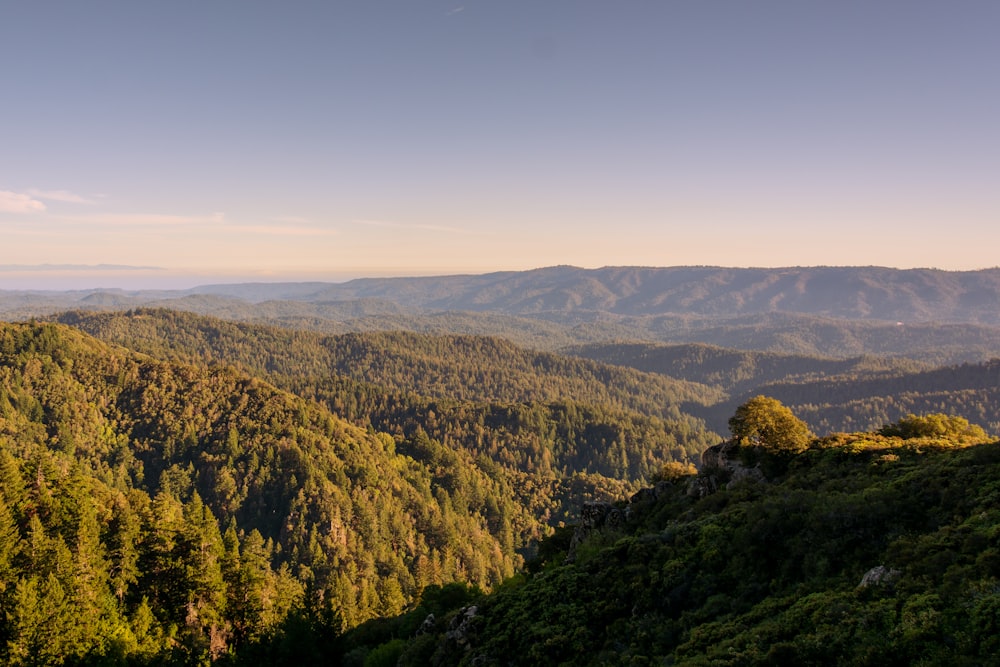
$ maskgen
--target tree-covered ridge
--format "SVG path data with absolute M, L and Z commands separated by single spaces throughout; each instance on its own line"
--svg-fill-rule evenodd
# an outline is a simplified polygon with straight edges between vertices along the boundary
M 602 313 L 625 316 L 657 316 L 665 314 L 690 314 L 708 317 L 750 315 L 773 312 L 806 314 L 839 319 L 926 322 L 1000 323 L 1000 272 L 996 268 L 973 271 L 946 271 L 930 269 L 896 269 L 884 267 L 804 267 L 748 268 L 694 266 L 662 267 L 605 267 L 594 269 L 560 266 L 523 271 L 468 275 L 357 279 L 342 283 L 256 283 L 208 285 L 182 291 L 111 295 L 149 300 L 190 295 L 233 297 L 255 304 L 286 300 L 308 303 L 383 302 L 408 310 L 439 311 L 489 311 L 507 314 L 552 317 L 577 313 Z
M 464 453 L 451 450 L 422 434 L 398 442 L 389 435 L 363 431 L 314 404 L 226 366 L 205 367 L 165 362 L 107 345 L 62 325 L 13 324 L 0 326 L 0 601 L 7 613 L 0 621 L 0 653 L 7 664 L 59 664 L 68 661 L 172 656 L 184 664 L 224 655 L 285 632 L 332 633 L 371 617 L 399 612 L 426 586 L 455 580 L 488 588 L 512 574 L 520 558 L 514 550 L 545 528 L 515 497 L 533 496 L 530 490 L 511 488 L 511 475 L 487 473 Z M 584 481 L 553 482 L 546 491 L 553 495 L 595 488 Z
M 943 365 L 979 361 L 1000 355 L 1000 330 L 997 326 L 965 323 L 905 322 L 843 319 L 782 312 L 768 312 L 750 315 L 699 317 L 688 315 L 644 316 L 620 324 L 631 334 L 617 337 L 618 340 L 651 340 L 669 343 L 700 343 L 742 350 L 757 350 L 785 354 L 846 358 L 862 356 L 899 357 L 933 365 Z M 606 338 L 589 342 L 607 342 Z
M 863 356 L 844 359 L 801 354 L 782 354 L 775 352 L 726 348 L 704 344 L 625 343 L 602 343 L 566 348 L 563 352 L 601 362 L 630 367 L 647 372 L 656 373 L 722 389 L 728 393 L 738 394 L 779 382 L 792 384 L 838 376 L 860 379 L 887 375 L 898 376 L 905 373 L 931 369 L 929 364 L 901 358 Z
M 1000 327 L 964 322 L 953 323 L 906 321 L 903 327 L 894 320 L 850 319 L 772 310 L 760 313 L 739 314 L 738 309 L 713 315 L 695 315 L 689 311 L 639 315 L 577 310 L 518 315 L 496 311 L 427 311 L 369 298 L 319 302 L 292 300 L 249 302 L 236 297 L 199 294 L 132 293 L 93 290 L 61 293 L 0 293 L 0 319 L 19 321 L 33 317 L 49 319 L 69 310 L 95 312 L 124 311 L 136 308 L 163 308 L 231 320 L 334 334 L 381 331 L 408 331 L 437 335 L 459 334 L 502 337 L 530 349 L 557 351 L 573 345 L 605 343 L 612 340 L 710 344 L 722 347 L 824 357 L 854 357 L 866 355 L 901 357 L 939 365 L 973 362 L 1000 356 Z
M 625 315 L 655 315 L 673 313 L 726 316 L 772 312 L 792 312 L 838 318 L 916 321 L 953 321 L 997 323 L 997 307 L 1000 303 L 1000 271 L 993 269 L 959 272 L 924 269 L 896 269 L 881 267 L 791 267 L 775 268 L 683 267 L 605 267 L 594 269 L 560 266 L 527 271 L 468 276 L 446 276 L 411 278 L 360 279 L 299 294 L 299 298 L 315 300 L 377 298 L 439 310 L 488 310 L 517 314 L 582 311 L 601 311 Z M 231 286 L 217 286 L 215 292 L 253 298 L 254 286 L 244 286 L 239 293 Z
M 568 349 L 568 352 L 610 363 L 615 363 L 716 386 L 727 391 L 729 398 L 710 406 L 688 405 L 688 411 L 705 419 L 711 428 L 722 433 L 725 421 L 737 406 L 755 394 L 763 392 L 787 405 L 817 433 L 876 429 L 912 413 L 942 412 L 963 417 L 995 433 L 1000 431 L 1000 362 L 993 360 L 934 368 L 923 362 L 875 357 L 839 359 L 728 349 L 702 345 L 671 345 L 640 343 L 609 343 Z
M 738 439 L 732 456 L 692 477 L 659 484 L 614 507 L 592 507 L 588 527 L 558 534 L 542 545 L 538 562 L 490 595 L 457 600 L 449 612 L 424 607 L 399 618 L 376 621 L 345 636 L 340 646 L 346 665 L 391 654 L 398 664 L 477 665 L 588 664 L 778 665 L 995 664 L 1000 623 L 1000 443 L 985 442 L 983 432 L 961 419 L 935 415 L 905 419 L 879 433 L 842 434 L 813 440 L 803 453 L 772 452 L 768 476 L 750 474 L 741 466 Z
M 405 438 L 421 430 L 444 444 L 522 472 L 563 477 L 584 472 L 627 481 L 647 478 L 665 459 L 694 460 L 716 440 L 701 421 L 681 411 L 681 401 L 713 401 L 722 395 L 701 385 L 555 355 L 526 351 L 500 339 L 459 336 L 437 337 L 400 333 L 377 333 L 336 336 L 242 324 L 161 310 L 122 314 L 67 314 L 61 319 L 107 340 L 160 357 L 200 363 L 218 362 L 236 365 L 298 395 L 313 399 L 355 424 Z
M 453 335 L 432 336 L 406 332 L 372 332 L 329 336 L 305 331 L 236 323 L 161 309 L 119 313 L 67 313 L 58 319 L 103 339 L 164 358 L 219 360 L 282 376 L 336 374 L 387 389 L 417 394 L 428 398 L 502 402 L 552 402 L 572 397 L 578 402 L 622 408 L 660 417 L 678 418 L 681 402 L 712 402 L 719 393 L 704 385 L 565 356 L 528 350 L 496 337 Z
M 909 413 L 943 412 L 956 415 L 983 426 L 991 433 L 1000 433 L 1000 359 L 902 374 L 865 378 L 840 377 L 800 383 L 774 383 L 763 388 L 766 392 L 782 401 L 819 431 L 869 429 L 894 421 Z
M 414 397 L 352 398 L 334 384 L 310 384 L 317 401 L 279 389 L 260 377 L 176 345 L 172 362 L 103 343 L 63 324 L 0 325 L 0 660 L 10 664 L 622 664 L 987 664 L 998 649 L 995 630 L 1000 626 L 1000 515 L 997 511 L 1000 447 L 961 416 L 907 415 L 877 432 L 811 437 L 795 413 L 771 397 L 746 402 L 730 421 L 733 439 L 708 451 L 699 475 L 663 459 L 655 488 L 639 490 L 598 475 L 580 474 L 575 455 L 551 446 L 521 447 L 532 435 L 550 443 L 586 441 L 557 435 L 563 427 L 612 423 L 596 407 L 570 403 L 501 404 Z M 396 431 L 349 423 L 325 407 L 336 398 L 354 401 L 359 417 L 368 400 L 391 406 Z M 519 549 L 581 500 L 589 500 L 579 527 L 556 529 L 521 573 Z M 657 436 L 657 418 L 634 418 L 634 440 Z M 439 414 L 442 433 L 466 423 L 453 445 L 432 435 Z M 505 429 L 514 445 L 487 451 Z M 377 388 L 341 377 L 342 389 Z M 630 501 L 601 503 L 611 489 Z M 412 407 L 417 421 L 402 419 Z

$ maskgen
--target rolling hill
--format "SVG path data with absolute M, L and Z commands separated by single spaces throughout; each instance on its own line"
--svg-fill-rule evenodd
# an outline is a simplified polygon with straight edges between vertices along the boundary
M 352 280 L 344 283 L 260 283 L 204 286 L 182 291 L 83 290 L 71 292 L 0 292 L 0 315 L 12 320 L 51 315 L 66 310 L 126 310 L 141 307 L 163 307 L 236 320 L 336 333 L 400 330 L 437 334 L 497 335 L 536 349 L 554 350 L 569 345 L 617 340 L 704 343 L 733 348 L 833 357 L 870 355 L 901 356 L 937 364 L 983 361 L 1000 354 L 1000 270 L 952 272 L 927 269 L 901 270 L 873 267 L 803 267 L 776 269 L 748 269 L 705 267 L 579 269 L 574 267 L 552 267 L 544 269 L 477 275 Z
M 833 659 L 842 664 L 921 660 L 975 663 L 995 653 L 997 546 L 992 504 L 998 445 L 941 435 L 904 438 L 892 429 L 815 437 L 806 452 L 751 472 L 711 451 L 697 477 L 682 462 L 699 459 L 739 403 L 757 392 L 777 397 L 816 431 L 870 431 L 908 412 L 950 412 L 995 430 L 1000 405 L 998 361 L 946 366 L 885 356 L 852 358 L 643 343 L 588 345 L 560 354 L 522 347 L 500 337 L 387 331 L 331 333 L 228 320 L 159 308 L 130 308 L 100 295 L 89 310 L 63 313 L 59 323 L 0 324 L 0 604 L 0 656 L 10 664 L 124 663 L 151 664 L 517 664 L 675 661 L 687 664 L 766 664 Z M 239 302 L 227 295 L 193 295 L 184 300 L 235 314 L 292 302 Z M 813 315 L 745 315 L 788 322 L 832 322 Z M 346 301 L 335 306 L 358 315 L 387 302 Z M 913 327 L 871 322 L 851 325 L 902 331 Z M 409 317 L 401 309 L 385 308 L 382 317 Z M 956 332 L 990 327 L 953 323 Z
M 955 322 L 1000 324 L 1000 269 L 960 272 L 919 269 L 902 270 L 877 267 L 800 267 L 773 269 L 702 267 L 610 267 L 591 269 L 563 266 L 524 271 L 462 276 L 368 279 L 359 279 L 340 284 L 220 285 L 198 288 L 197 292 L 237 297 L 252 302 L 279 300 L 321 302 L 366 299 L 383 300 L 428 310 L 491 311 L 517 315 L 553 313 L 604 312 L 629 316 L 641 316 L 683 313 L 702 316 L 723 317 L 772 312 L 798 313 L 840 319 L 869 319 L 910 322 Z
M 499 338 L 460 336 L 431 336 L 400 332 L 334 335 L 239 323 L 158 309 L 118 313 L 67 313 L 59 319 L 105 340 L 163 358 L 195 363 L 213 362 L 234 365 L 307 398 L 313 399 L 358 425 L 406 437 L 421 429 L 444 444 L 501 461 L 524 472 L 592 473 L 633 481 L 648 477 L 665 459 L 694 460 L 719 437 L 707 431 L 703 422 L 680 409 L 684 403 L 716 403 L 725 395 L 704 385 L 575 358 L 523 349 Z
M 996 360 L 937 367 L 904 359 L 880 357 L 862 357 L 838 359 L 737 350 L 704 345 L 626 344 L 610 343 L 569 348 L 564 351 L 599 361 L 618 364 L 720 388 L 728 394 L 726 399 L 714 404 L 687 404 L 685 410 L 704 419 L 715 432 L 725 432 L 726 422 L 737 406 L 758 393 L 773 396 L 788 406 L 818 434 L 873 430 L 911 414 L 941 412 L 961 416 L 993 433 L 1000 431 L 1000 363 Z

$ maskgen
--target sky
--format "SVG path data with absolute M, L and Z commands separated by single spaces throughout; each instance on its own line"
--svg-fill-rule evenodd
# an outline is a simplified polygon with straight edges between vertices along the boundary
M 749 266 L 871 265 L 970 270 L 1000 265 L 1000 1 L 636 0 L 158 1 L 85 1 L 3 2 L 0 13 L 0 288 L 173 287 L 244 280 L 341 280 L 361 276 L 479 273 L 556 265 Z

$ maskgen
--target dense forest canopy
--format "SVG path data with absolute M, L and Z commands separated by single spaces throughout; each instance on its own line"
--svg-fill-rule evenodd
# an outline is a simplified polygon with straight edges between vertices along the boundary
M 910 413 L 943 412 L 963 417 L 993 433 L 1000 433 L 1000 359 L 937 367 L 925 361 L 868 356 L 843 359 L 729 349 L 705 345 L 675 345 L 644 343 L 605 343 L 598 345 L 569 348 L 566 353 L 705 384 L 728 392 L 726 400 L 711 404 L 687 404 L 687 411 L 704 419 L 715 432 L 725 433 L 726 421 L 736 408 L 753 395 L 763 393 L 778 399 L 793 410 L 816 433 L 877 429 Z
M 944 415 L 929 415 L 886 426 L 888 434 L 858 433 L 812 439 L 805 451 L 778 453 L 767 476 L 747 473 L 736 442 L 720 449 L 714 465 L 698 474 L 666 480 L 615 505 L 591 505 L 586 519 L 574 531 L 558 533 L 543 543 L 536 561 L 489 596 L 456 596 L 450 610 L 442 610 L 437 596 L 403 616 L 373 621 L 345 635 L 339 643 L 343 664 L 523 665 L 547 664 L 836 665 L 907 664 L 993 664 L 998 650 L 997 629 L 1000 622 L 1000 514 L 995 504 L 1000 476 L 1000 444 Z
M 218 361 L 237 365 L 295 392 L 314 397 L 325 394 L 332 410 L 363 425 L 372 420 L 379 429 L 391 430 L 400 417 L 387 415 L 372 401 L 358 401 L 374 383 L 380 395 L 430 396 L 443 405 L 463 395 L 468 403 L 573 401 L 596 407 L 665 418 L 678 432 L 694 434 L 704 429 L 723 435 L 735 407 L 759 392 L 776 397 L 794 410 L 816 433 L 876 429 L 909 413 L 945 412 L 962 416 L 992 432 L 1000 432 L 1000 368 L 994 360 L 938 368 L 927 362 L 871 356 L 843 359 L 718 348 L 714 346 L 614 343 L 567 349 L 568 355 L 589 357 L 601 364 L 578 364 L 566 356 L 523 349 L 495 337 L 439 336 L 381 332 L 332 336 L 277 327 L 241 324 L 158 309 L 105 314 L 68 313 L 59 318 L 106 340 L 168 358 L 191 362 Z M 463 430 L 455 420 L 445 420 L 434 436 L 447 439 Z M 675 453 L 674 458 L 693 455 L 713 442 L 703 441 L 681 446 L 687 454 Z M 417 417 L 426 430 L 432 420 Z
M 306 398 L 275 387 L 266 377 L 293 377 L 304 359 L 286 348 L 286 374 L 255 376 L 226 363 L 209 362 L 176 346 L 169 361 L 106 344 L 61 324 L 26 323 L 0 326 L 0 445 L 5 471 L 2 492 L 7 574 L 3 589 L 14 612 L 2 628 L 10 663 L 122 656 L 158 655 L 182 662 L 223 658 L 286 632 L 335 633 L 367 619 L 403 611 L 428 586 L 457 582 L 487 590 L 513 574 L 536 540 L 573 515 L 582 501 L 621 496 L 675 455 L 684 460 L 702 450 L 697 429 L 676 429 L 663 419 L 600 404 L 508 402 L 502 403 L 433 400 L 343 378 L 324 361 Z M 328 405 L 356 404 L 343 412 L 367 423 L 361 428 L 330 411 Z M 450 447 L 427 431 L 449 434 Z M 371 424 L 381 408 L 384 431 Z
M 161 308 L 120 311 L 117 297 L 45 322 L 0 323 L 0 658 L 7 664 L 598 664 L 617 663 L 749 664 L 830 663 L 980 664 L 997 650 L 997 533 L 993 516 L 1000 407 L 1000 362 L 983 359 L 942 367 L 951 352 L 924 358 L 812 355 L 797 334 L 769 331 L 795 354 L 656 343 L 607 342 L 556 352 L 521 346 L 502 336 L 381 330 L 332 332 L 321 320 L 297 329 L 311 314 L 250 324 Z M 407 308 L 320 300 L 321 284 L 310 306 L 406 320 Z M 230 319 L 248 319 L 223 292 L 195 297 L 207 310 L 233 308 Z M 474 330 L 488 320 L 451 313 L 436 321 Z M 768 327 L 765 317 L 745 330 L 752 338 Z M 539 303 L 558 306 L 559 294 L 548 292 Z
M 8 566 L 23 574 L 4 581 L 17 609 L 37 616 L 13 616 L 5 629 L 11 661 L 28 660 L 40 643 L 62 656 L 172 648 L 188 659 L 205 653 L 217 656 L 268 631 L 291 613 L 336 617 L 342 626 L 403 609 L 424 586 L 456 580 L 488 588 L 512 573 L 520 558 L 515 548 L 543 529 L 516 499 L 507 476 L 486 474 L 464 454 L 447 449 L 423 435 L 397 443 L 391 436 L 360 430 L 312 403 L 227 367 L 183 366 L 112 348 L 58 325 L 7 325 L 0 332 L 0 447 L 3 457 Z M 36 633 L 55 631 L 38 620 L 48 615 L 62 617 L 75 631 L 42 639 Z M 103 645 L 118 633 L 126 637 L 124 646 Z M 73 625 L 80 614 L 89 614 L 93 624 Z M 256 607 L 233 614 L 250 599 Z
M 634 481 L 648 476 L 663 459 L 697 460 L 699 453 L 716 440 L 701 420 L 682 411 L 683 404 L 719 401 L 723 394 L 706 386 L 624 368 L 522 349 L 500 339 L 464 336 L 441 337 L 403 333 L 348 334 L 332 336 L 273 327 L 233 323 L 158 309 L 124 314 L 65 314 L 61 319 L 106 340 L 155 355 L 190 362 L 216 362 L 235 365 L 302 396 L 319 401 L 331 411 L 363 427 L 409 437 L 419 428 L 450 447 L 458 447 L 528 472 L 592 473 Z

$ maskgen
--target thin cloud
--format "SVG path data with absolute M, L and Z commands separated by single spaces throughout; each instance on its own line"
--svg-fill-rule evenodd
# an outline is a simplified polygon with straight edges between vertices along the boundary
M 0 265 L 0 272 L 39 272 L 62 271 L 95 271 L 99 272 L 108 271 L 165 271 L 164 267 L 108 264 L 87 265 L 81 264 L 47 264 L 6 264 Z
M 18 193 L 9 191 L 0 191 L 0 212 L 15 213 L 40 213 L 46 211 L 46 207 L 44 203 L 34 198 L 27 194 Z
M 97 214 L 81 216 L 52 216 L 58 220 L 72 223 L 117 226 L 180 226 L 206 224 L 221 224 L 225 222 L 224 213 L 215 213 L 208 215 L 193 215 L 189 216 L 179 215 L 149 214 Z
M 91 204 L 96 203 L 92 200 L 66 190 L 51 190 L 29 189 L 26 193 L 34 198 L 51 201 L 70 203 Z
M 303 225 L 311 224 L 310 220 L 304 217 L 296 216 L 277 216 L 270 219 L 275 222 L 284 224 Z
M 336 230 L 306 225 L 229 225 L 225 228 L 230 231 L 252 234 L 275 236 L 316 237 L 324 237 L 333 236 L 337 234 Z
M 449 226 L 426 224 L 412 224 L 378 220 L 356 219 L 351 222 L 362 225 L 387 228 L 422 230 L 457 234 L 470 234 L 469 230 Z
M 460 6 L 450 10 L 445 13 L 446 16 L 451 16 L 459 13 L 465 10 L 465 6 Z
M 276 236 L 311 237 L 327 237 L 337 234 L 335 230 L 312 225 L 307 219 L 294 217 L 281 217 L 272 219 L 275 224 L 248 224 L 230 223 L 222 211 L 211 214 L 192 215 L 158 214 L 104 214 L 98 213 L 83 215 L 49 215 L 47 219 L 76 226 L 139 228 L 175 228 L 196 227 L 209 228 L 226 233 L 237 233 Z

